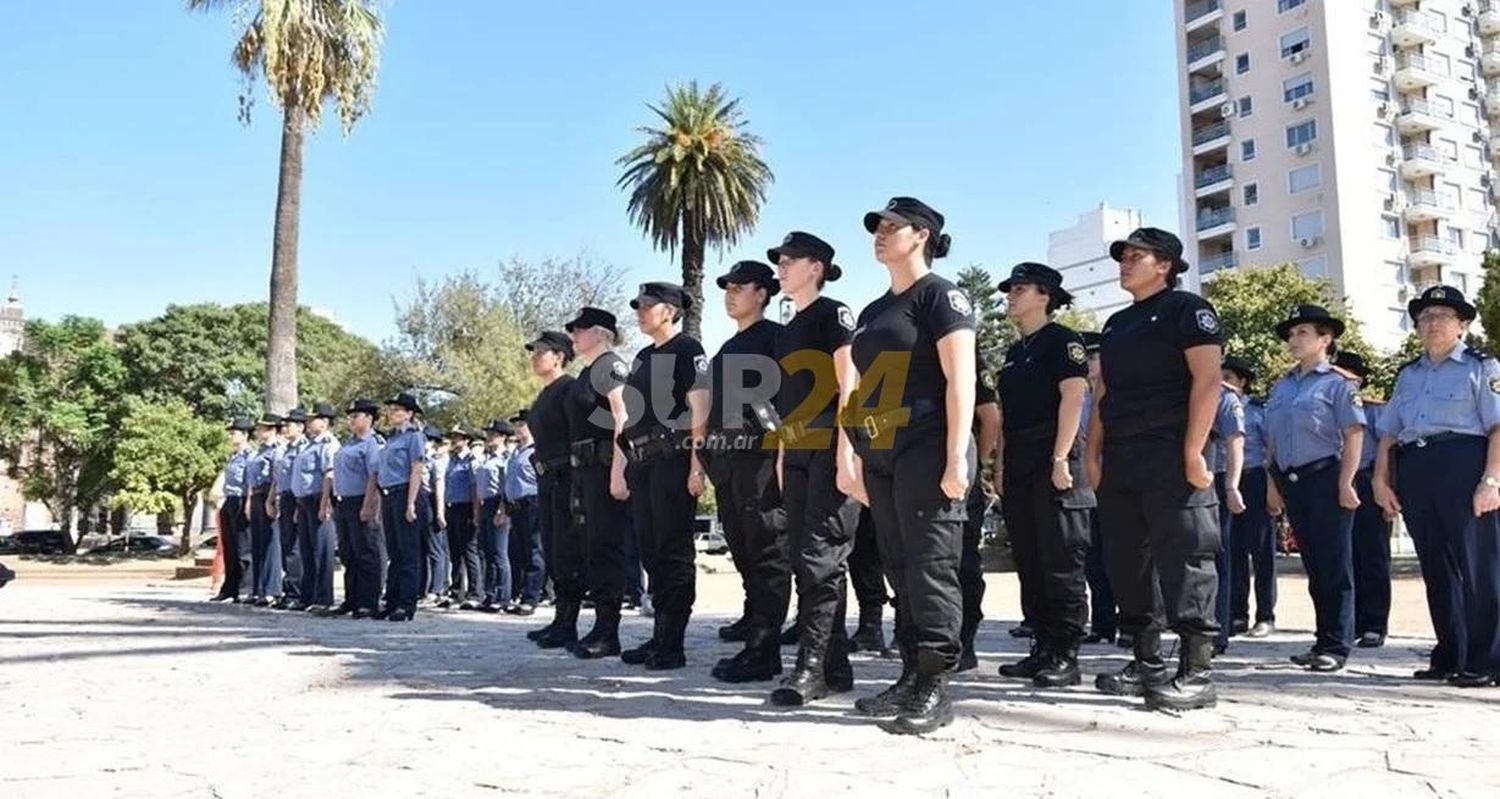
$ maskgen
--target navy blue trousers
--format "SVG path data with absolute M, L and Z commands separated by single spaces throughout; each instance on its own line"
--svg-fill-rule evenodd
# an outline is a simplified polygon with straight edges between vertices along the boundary
M 1313 651 L 1343 658 L 1348 656 L 1353 638 L 1354 597 L 1352 551 L 1352 529 L 1354 512 L 1341 508 L 1338 502 L 1338 463 L 1294 481 L 1284 478 L 1279 483 L 1289 517 L 1296 535 L 1316 617 L 1316 640 Z
M 507 518 L 497 525 L 494 519 L 496 512 L 502 508 L 501 499 L 497 496 L 483 500 L 480 523 L 480 543 L 481 559 L 485 574 L 484 599 L 492 604 L 505 604 L 511 600 L 513 588 L 511 568 L 509 558 L 509 544 L 510 522 Z
M 315 494 L 297 498 L 298 518 L 298 546 L 301 556 L 302 573 L 301 586 L 301 600 L 308 605 L 331 607 L 334 601 L 334 577 L 336 542 L 335 522 L 332 518 L 325 521 L 319 520 L 320 495 Z
M 422 559 L 422 542 L 424 531 L 428 526 L 428 504 L 419 498 L 415 505 L 416 521 L 408 521 L 406 517 L 407 500 L 409 489 L 405 483 L 394 486 L 381 488 L 383 527 L 389 561 L 387 567 L 387 601 L 392 607 L 405 609 L 410 613 L 414 612 L 422 591 L 423 564 Z
M 1476 519 L 1472 512 L 1472 495 L 1484 472 L 1487 442 L 1478 436 L 1436 443 L 1423 448 L 1408 447 L 1398 456 L 1396 485 L 1403 516 L 1420 562 L 1437 643 L 1431 654 L 1431 668 L 1446 671 L 1500 674 L 1500 513 L 1492 512 Z
M 1229 509 L 1226 497 L 1227 491 L 1225 472 L 1216 472 L 1213 477 L 1215 490 L 1218 500 L 1219 527 L 1221 531 L 1218 549 L 1215 556 L 1215 567 L 1220 588 L 1215 595 L 1215 617 L 1219 627 L 1214 641 L 1220 648 L 1227 648 L 1229 638 L 1233 628 L 1231 587 L 1235 570 L 1233 532 L 1234 515 Z
M 1264 467 L 1246 467 L 1242 474 L 1240 484 L 1246 510 L 1234 519 L 1232 534 L 1234 546 L 1233 566 L 1231 572 L 1233 583 L 1232 615 L 1235 620 L 1248 623 L 1250 618 L 1249 601 L 1253 573 L 1255 600 L 1255 622 L 1274 623 L 1277 594 L 1276 577 L 1276 529 L 1266 509 L 1267 473 Z
M 337 534 L 338 557 L 344 568 L 344 604 L 350 607 L 374 611 L 378 609 L 381 588 L 379 528 L 360 519 L 360 511 L 364 501 L 363 496 L 356 495 L 336 500 L 335 519 Z
M 265 508 L 268 493 L 263 490 L 253 494 L 249 501 L 252 503 L 250 520 L 252 545 L 251 559 L 252 565 L 251 579 L 252 583 L 251 594 L 258 598 L 273 598 L 280 594 L 282 587 L 282 566 L 281 539 L 278 520 L 269 516 Z
M 282 569 L 284 576 L 281 582 L 281 596 L 290 601 L 303 601 L 302 587 L 303 565 L 302 552 L 299 542 L 299 530 L 295 519 L 297 504 L 296 496 L 287 490 L 279 494 L 276 524 L 281 544 Z
M 1355 485 L 1362 505 L 1356 510 L 1353 526 L 1353 563 L 1355 594 L 1355 634 L 1373 633 L 1386 634 L 1392 598 L 1391 575 L 1391 523 L 1385 520 L 1382 511 L 1374 502 L 1371 471 L 1367 469 L 1357 472 Z
M 1091 540 L 1085 562 L 1085 573 L 1090 599 L 1090 632 L 1111 641 L 1116 637 L 1117 629 L 1115 600 L 1107 572 L 1103 538 L 1100 531 L 1097 509 L 1090 509 Z
M 224 570 L 223 584 L 219 594 L 231 598 L 247 592 L 253 582 L 251 555 L 252 543 L 249 522 L 244 515 L 244 503 L 248 500 L 242 496 L 226 496 L 220 511 L 219 537 L 222 543 Z

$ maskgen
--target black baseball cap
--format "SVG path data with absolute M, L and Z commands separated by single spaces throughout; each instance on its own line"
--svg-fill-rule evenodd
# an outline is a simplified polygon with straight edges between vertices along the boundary
M 815 235 L 801 231 L 793 231 L 785 236 L 781 245 L 767 250 L 767 257 L 771 264 L 777 264 L 783 255 L 795 258 L 807 258 L 819 261 L 825 265 L 825 280 L 836 281 L 842 276 L 842 269 L 834 263 L 835 249 L 825 241 Z
M 640 285 L 637 297 L 630 301 L 630 307 L 637 310 L 644 305 L 648 306 L 660 303 L 666 303 L 683 310 L 690 308 L 692 303 L 691 298 L 680 285 L 667 282 L 648 282 Z
M 373 417 L 379 414 L 379 405 L 371 399 L 360 398 L 353 401 L 346 410 L 346 414 L 363 413 L 367 414 Z
M 510 436 L 515 434 L 515 430 L 513 426 L 509 421 L 502 419 L 493 419 L 489 426 L 485 428 L 485 433 L 493 435 Z
M 570 333 L 577 329 L 596 327 L 603 327 L 618 335 L 616 315 L 599 308 L 586 306 L 581 309 L 575 318 L 564 325 L 564 329 Z
M 899 196 L 891 198 L 883 209 L 869 212 L 864 216 L 864 226 L 867 232 L 874 233 L 882 219 L 905 225 L 909 224 L 914 227 L 928 229 L 935 234 L 941 232 L 945 221 L 943 215 L 916 198 Z
M 1187 272 L 1189 266 L 1182 257 L 1183 247 L 1181 240 L 1175 235 L 1162 229 L 1151 227 L 1142 227 L 1131 232 L 1125 239 L 1115 241 L 1110 245 L 1109 252 L 1112 259 L 1119 262 L 1126 247 L 1133 247 L 1147 250 L 1173 261 L 1175 273 Z
M 1434 285 L 1423 291 L 1419 296 L 1408 303 L 1408 313 L 1414 322 L 1423 309 L 1433 306 L 1451 307 L 1463 321 L 1472 321 L 1477 315 L 1475 307 L 1466 300 L 1462 292 L 1453 287 L 1444 285 Z
M 308 419 L 308 415 L 305 409 L 299 406 L 289 410 L 282 422 L 292 422 L 301 424 L 305 424 Z
M 556 331 L 543 331 L 531 342 L 525 345 L 526 351 L 534 351 L 539 348 L 560 353 L 566 359 L 571 360 L 574 356 L 574 349 L 572 341 L 567 333 Z
M 402 407 L 414 413 L 420 414 L 423 412 L 420 404 L 413 393 L 406 391 L 402 391 L 392 398 L 388 400 L 386 404 L 395 406 Z
M 257 427 L 268 427 L 273 428 L 281 426 L 284 420 L 281 415 L 272 413 L 264 413 L 256 423 Z
M 1008 292 L 1014 284 L 1031 284 L 1040 286 L 1048 290 L 1049 295 L 1056 298 L 1058 306 L 1069 305 L 1073 300 L 1073 295 L 1062 287 L 1062 276 L 1060 272 L 1046 265 L 1032 262 L 1023 262 L 1014 266 L 1010 276 L 999 283 L 998 287 L 1001 292 Z
M 254 431 L 256 425 L 247 417 L 235 417 L 226 428 L 230 431 L 236 430 L 249 433 Z
M 313 410 L 310 416 L 314 418 L 320 417 L 331 420 L 338 416 L 337 412 L 331 403 L 324 401 L 319 401 L 314 404 Z
M 1296 306 L 1289 312 L 1288 316 L 1276 325 L 1275 330 L 1278 336 L 1284 341 L 1289 339 L 1291 329 L 1300 324 L 1317 324 L 1327 327 L 1331 330 L 1334 339 L 1340 338 L 1345 329 L 1345 323 L 1332 315 L 1327 309 L 1321 306 L 1310 304 L 1302 304 Z
M 1248 382 L 1254 381 L 1257 375 L 1249 362 L 1238 356 L 1230 355 L 1224 357 L 1220 368 L 1236 373 Z
M 757 285 L 766 289 L 769 296 L 774 296 L 780 292 L 780 285 L 771 267 L 764 263 L 752 260 L 743 260 L 735 263 L 727 273 L 717 278 L 716 283 L 720 289 L 725 289 L 729 284 L 744 285 Z

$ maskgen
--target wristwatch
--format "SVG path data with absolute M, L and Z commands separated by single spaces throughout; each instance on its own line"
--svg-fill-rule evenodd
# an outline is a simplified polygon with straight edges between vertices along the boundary
M 1500 488 L 1500 478 L 1486 474 L 1483 478 L 1482 482 L 1485 486 L 1493 488 Z
M 1068 461 L 1068 455 L 1058 456 L 1054 455 L 1052 458 L 1052 463 L 1064 463 Z

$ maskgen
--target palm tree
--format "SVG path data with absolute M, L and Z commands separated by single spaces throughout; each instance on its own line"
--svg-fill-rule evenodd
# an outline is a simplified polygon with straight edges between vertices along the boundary
M 273 99 L 282 110 L 282 135 L 271 269 L 265 404 L 269 411 L 281 413 L 297 403 L 296 326 L 299 227 L 304 133 L 319 126 L 325 101 L 334 101 L 345 136 L 368 110 L 375 86 L 384 29 L 375 0 L 186 0 L 190 12 L 229 9 L 242 29 L 230 59 L 246 80 L 240 96 L 240 120 L 248 124 L 255 80 L 263 76 Z
M 729 99 L 718 83 L 703 91 L 693 82 L 668 88 L 665 104 L 647 106 L 664 122 L 664 128 L 639 128 L 648 140 L 619 159 L 616 164 L 626 168 L 617 185 L 630 190 L 628 209 L 631 220 L 643 229 L 658 250 L 681 251 L 682 283 L 694 302 L 685 315 L 685 332 L 700 338 L 705 248 L 711 245 L 720 249 L 737 244 L 740 234 L 752 232 L 773 175 L 758 153 L 762 140 L 748 133 L 737 99 Z

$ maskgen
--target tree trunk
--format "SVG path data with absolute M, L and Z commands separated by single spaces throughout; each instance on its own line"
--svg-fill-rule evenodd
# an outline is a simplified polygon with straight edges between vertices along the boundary
M 682 284 L 691 300 L 691 307 L 685 310 L 683 330 L 686 334 L 701 341 L 701 324 L 703 305 L 704 249 L 704 238 L 701 231 L 689 213 L 685 212 L 683 217 L 682 268 Z
M 179 555 L 186 556 L 193 552 L 192 530 L 193 522 L 193 516 L 197 500 L 197 493 L 190 493 L 181 497 L 182 505 L 182 520 L 183 518 Z
M 298 403 L 298 381 L 296 355 L 297 333 L 298 250 L 304 128 L 304 112 L 294 103 L 289 103 L 284 110 L 283 136 L 280 155 L 278 192 L 275 219 L 270 286 L 265 406 L 269 412 L 284 413 Z

